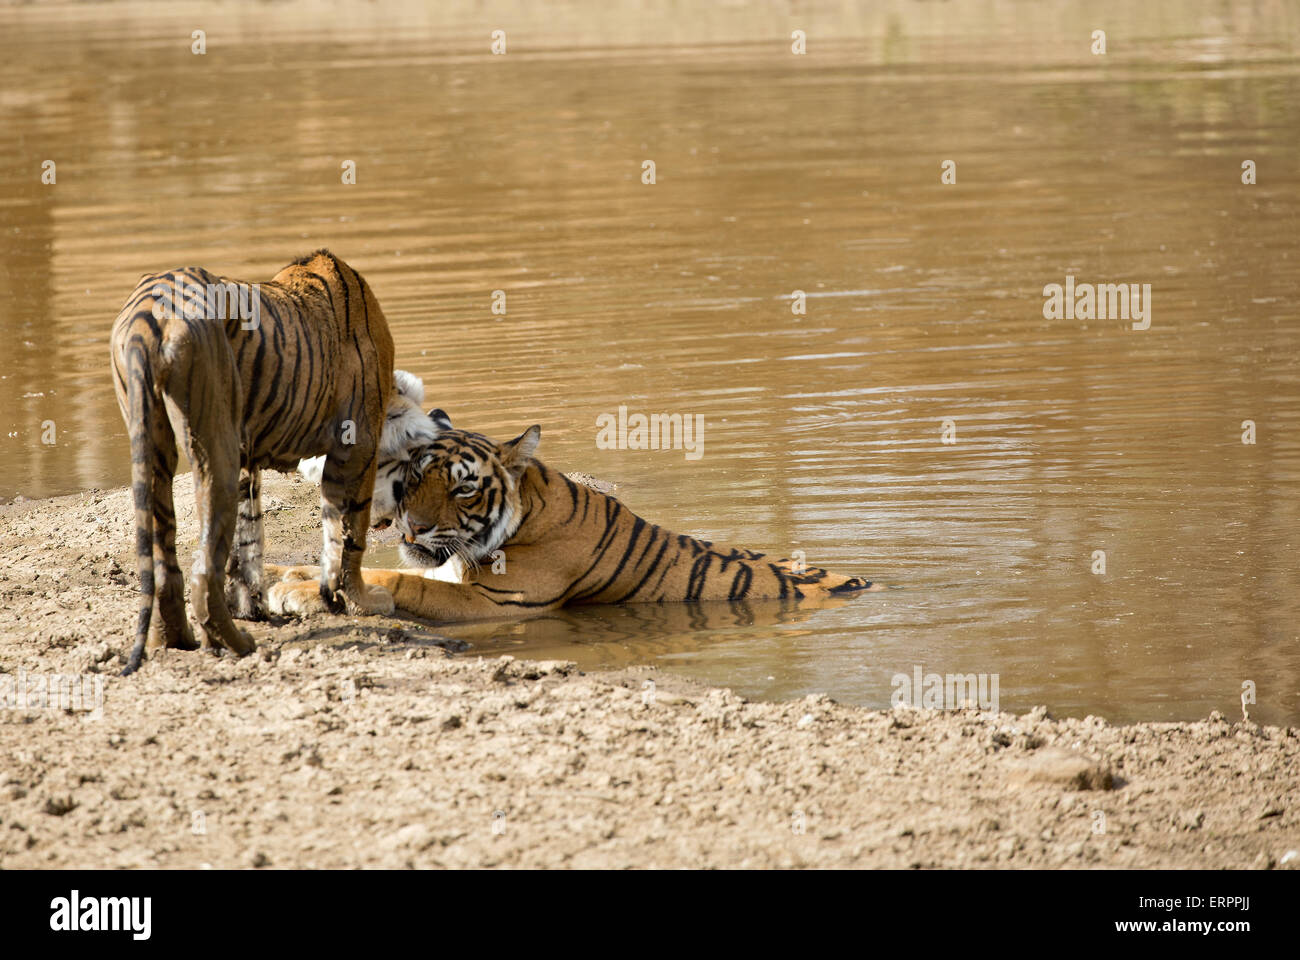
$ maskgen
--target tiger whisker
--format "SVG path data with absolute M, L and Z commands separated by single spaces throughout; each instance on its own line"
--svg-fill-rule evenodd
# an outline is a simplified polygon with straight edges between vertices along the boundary
M 460 540 L 454 551 L 455 555 L 459 557 L 464 564 L 468 573 L 475 575 L 479 572 L 480 566 L 476 554 L 469 549 L 471 543 L 467 540 Z

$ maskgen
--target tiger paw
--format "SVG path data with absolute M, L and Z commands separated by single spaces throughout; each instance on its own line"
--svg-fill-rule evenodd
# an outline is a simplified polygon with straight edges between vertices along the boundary
M 376 585 L 370 585 L 363 588 L 364 598 L 359 604 L 353 597 L 347 597 L 348 613 L 355 615 L 379 615 L 384 616 L 391 615 L 395 609 L 395 605 L 392 595 L 386 588 Z
M 255 590 L 246 583 L 233 577 L 226 580 L 225 593 L 228 608 L 235 619 L 252 620 L 265 620 L 265 613 L 260 590 Z
M 245 656 L 256 650 L 256 644 L 251 634 L 239 628 L 235 628 L 233 637 L 227 637 L 226 648 L 237 656 Z
M 152 651 L 163 647 L 191 651 L 199 649 L 199 645 L 188 622 L 182 618 L 178 624 L 169 624 L 161 614 L 155 613 L 153 622 L 147 644 L 147 650 Z
M 264 564 L 264 571 L 265 579 L 273 581 L 279 580 L 293 582 L 319 579 L 320 573 L 319 567 L 311 566 L 284 566 L 276 564 Z
M 302 617 L 329 612 L 315 581 L 285 580 L 271 585 L 266 594 L 267 608 L 274 614 L 286 616 Z
M 228 651 L 238 657 L 246 656 L 256 648 L 256 643 L 249 633 L 231 624 L 228 632 L 215 624 L 206 627 L 199 624 L 203 638 L 202 649 L 219 656 Z

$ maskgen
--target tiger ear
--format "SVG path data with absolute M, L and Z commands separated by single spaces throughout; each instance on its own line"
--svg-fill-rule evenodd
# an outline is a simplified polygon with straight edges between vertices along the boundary
M 394 369 L 394 392 L 411 400 L 417 404 L 422 404 L 424 397 L 424 385 L 420 378 L 407 371 Z
M 434 408 L 428 411 L 428 416 L 440 431 L 451 430 L 452 424 L 448 415 L 445 411 L 440 408 Z
M 541 433 L 540 426 L 535 424 L 527 429 L 523 434 L 503 445 L 502 463 L 516 476 L 521 475 L 538 447 Z

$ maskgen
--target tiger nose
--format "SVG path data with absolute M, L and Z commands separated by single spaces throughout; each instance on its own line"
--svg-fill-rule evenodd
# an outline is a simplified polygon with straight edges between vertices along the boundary
M 433 529 L 431 526 L 411 525 L 410 529 L 410 533 L 406 534 L 405 541 L 411 544 L 415 543 L 416 538 L 428 532 Z

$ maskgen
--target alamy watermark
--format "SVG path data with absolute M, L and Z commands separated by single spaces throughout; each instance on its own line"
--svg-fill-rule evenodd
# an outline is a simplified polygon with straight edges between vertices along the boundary
M 1116 319 L 1131 320 L 1133 330 L 1147 330 L 1151 323 L 1151 284 L 1076 283 L 1073 275 L 1067 275 L 1065 284 L 1049 283 L 1043 287 L 1043 315 L 1045 319 L 1075 319 L 1096 320 Z
M 68 897 L 56 897 L 50 901 L 51 914 L 49 924 L 50 930 L 58 932 L 80 932 L 84 931 L 105 932 L 129 932 L 135 941 L 148 940 L 151 935 L 151 897 L 82 897 L 78 889 L 73 889 Z
M 921 709 L 953 710 L 965 708 L 977 708 L 984 711 L 999 712 L 999 674 L 925 674 L 921 665 L 914 665 L 912 675 L 901 673 L 893 675 L 890 685 L 895 689 L 890 699 L 893 707 L 910 707 Z
M 54 710 L 86 713 L 91 719 L 98 720 L 103 717 L 103 676 L 96 674 L 38 674 L 30 676 L 25 668 L 19 668 L 15 674 L 0 674 L 0 709 L 27 710 Z
M 161 281 L 154 284 L 151 294 L 156 298 L 151 312 L 156 320 L 182 318 L 192 320 L 198 319 L 219 320 L 239 318 L 243 330 L 257 329 L 260 323 L 260 285 L 234 282 L 197 284 L 188 282 L 182 277 L 174 276 L 171 283 Z
M 597 428 L 596 447 L 603 450 L 657 450 L 682 449 L 686 459 L 692 461 L 700 459 L 703 454 L 704 418 L 702 414 L 629 414 L 626 405 L 620 405 L 617 414 L 603 413 L 596 417 Z

